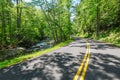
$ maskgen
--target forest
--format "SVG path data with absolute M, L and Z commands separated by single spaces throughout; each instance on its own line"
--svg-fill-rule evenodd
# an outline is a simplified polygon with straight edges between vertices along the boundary
M 77 36 L 86 38 L 95 39 L 115 44 L 115 45 L 120 46 L 120 0 L 0 0 L 0 51 L 0 56 L 2 56 L 11 53 L 4 53 L 4 51 L 18 47 L 24 47 L 25 49 L 29 48 L 36 43 L 41 41 L 44 40 L 53 40 L 55 45 L 56 44 L 72 39 L 72 36 Z
M 1 43 L 0 48 L 12 48 L 18 46 L 22 46 L 27 47 L 31 46 L 34 42 L 42 40 L 46 38 L 53 39 L 55 42 L 56 43 L 69 39 L 70 35 L 72 31 L 70 19 L 70 10 L 71 4 L 70 6 L 70 1 L 59 1 L 54 2 L 54 0 L 53 0 L 50 2 L 49 2 L 46 0 L 33 0 L 32 2 L 28 3 L 27 3 L 22 0 L 2 0 L 3 1 L 0 1 L 1 6 L 0 10 L 1 18 L 0 26 L 1 28 L 0 35 Z

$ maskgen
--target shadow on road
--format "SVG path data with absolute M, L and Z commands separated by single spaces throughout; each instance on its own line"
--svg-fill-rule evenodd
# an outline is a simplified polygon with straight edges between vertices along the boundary
M 89 44 L 90 42 L 91 49 L 96 49 L 100 50 L 101 48 L 101 50 L 110 49 L 114 49 L 119 48 L 109 43 L 106 43 L 93 40 L 88 40 Z
M 17 64 L 8 68 L 0 69 L 0 80 L 72 80 L 80 65 L 85 53 L 79 52 L 80 49 L 80 51 L 84 50 L 83 47 L 86 47 L 86 42 L 83 40 L 75 40 L 77 41 L 73 42 L 62 49 L 60 50 L 64 50 L 61 52 L 57 52 L 46 54 L 42 56 L 26 61 L 19 64 Z M 86 80 L 119 80 L 120 78 L 120 56 L 117 56 L 117 52 L 118 54 L 120 49 L 119 49 L 113 46 L 109 46 L 109 44 L 107 44 L 95 41 L 88 40 L 89 44 L 90 42 L 91 56 L 90 60 L 89 65 L 85 79 Z M 74 50 L 73 49 L 78 50 L 78 53 L 74 52 Z M 63 51 L 68 50 L 69 53 Z M 73 52 L 71 51 L 73 50 Z
M 116 49 L 117 47 L 108 43 L 105 43 L 97 41 L 90 40 L 84 39 L 86 40 L 80 39 L 78 40 L 77 40 L 74 42 L 70 43 L 72 44 L 68 44 L 72 46 L 69 47 L 81 47 L 79 48 L 84 47 L 86 47 L 87 43 L 87 42 L 91 44 L 90 45 L 91 49 L 101 50 L 110 49 Z M 67 44 L 67 46 L 68 46 L 68 45 Z
M 120 57 L 115 56 L 108 54 L 94 53 L 90 53 L 92 54 L 91 57 L 91 58 L 88 70 L 86 76 L 86 80 L 89 80 L 87 79 L 92 80 L 119 80 L 120 78 Z
M 83 58 L 83 53 L 81 53 L 78 55 L 74 56 L 70 53 L 56 53 L 52 54 L 47 54 L 42 56 L 25 62 L 18 64 L 15 65 L 11 67 L 3 69 L 0 70 L 0 80 L 72 80 L 72 79 L 76 72 L 78 67 L 79 67 L 80 63 Z

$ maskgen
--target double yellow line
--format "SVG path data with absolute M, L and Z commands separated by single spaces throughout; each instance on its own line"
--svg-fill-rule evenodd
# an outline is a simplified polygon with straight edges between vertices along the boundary
M 78 80 L 79 77 L 79 80 L 84 80 L 85 76 L 88 66 L 88 65 L 90 58 L 90 45 L 91 44 L 87 43 L 87 50 L 83 60 L 82 61 L 82 62 L 76 74 L 73 79 L 74 80 Z

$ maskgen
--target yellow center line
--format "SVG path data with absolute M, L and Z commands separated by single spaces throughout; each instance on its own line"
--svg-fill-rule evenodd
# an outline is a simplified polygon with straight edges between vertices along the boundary
M 77 80 L 81 72 L 85 62 L 87 59 L 87 54 L 89 58 L 88 51 L 88 50 L 90 47 L 89 43 L 87 43 L 87 50 L 83 60 L 82 61 L 82 62 L 76 74 L 73 79 L 73 80 Z
M 88 66 L 90 58 L 90 48 L 88 52 L 88 57 L 86 63 L 82 74 L 80 78 L 80 80 L 84 80 L 85 79 L 85 75 L 87 71 Z

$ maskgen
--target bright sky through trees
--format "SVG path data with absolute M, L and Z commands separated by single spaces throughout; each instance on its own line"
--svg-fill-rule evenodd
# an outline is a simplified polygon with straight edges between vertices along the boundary
M 23 0 L 26 2 L 31 2 L 33 0 Z
M 0 59 L 3 58 L 3 60 L 8 58 L 10 57 L 6 57 L 6 55 L 14 57 L 16 57 L 22 54 L 21 51 L 17 53 L 14 55 L 10 53 L 6 52 L 6 50 L 16 49 L 17 47 L 21 47 L 25 48 L 25 50 L 30 48 L 35 44 L 40 42 L 44 40 L 49 41 L 51 41 L 47 44 L 51 44 L 51 42 L 55 45 L 56 44 L 71 39 L 71 35 L 76 36 L 85 37 L 93 39 L 97 39 L 101 40 L 101 39 L 107 42 L 113 43 L 120 46 L 120 0 L 0 0 L 0 49 L 5 51 L 0 52 Z

